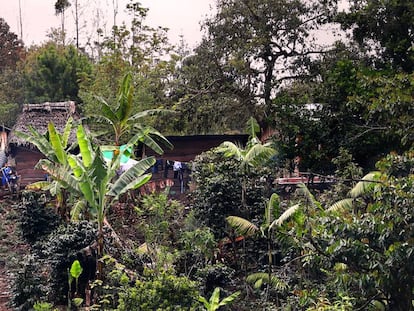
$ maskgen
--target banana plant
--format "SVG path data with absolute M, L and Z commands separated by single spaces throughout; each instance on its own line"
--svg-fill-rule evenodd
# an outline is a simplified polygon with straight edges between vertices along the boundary
M 217 151 L 223 153 L 225 157 L 233 157 L 238 161 L 243 172 L 241 199 L 241 204 L 244 211 L 247 207 L 246 205 L 247 177 L 251 169 L 261 166 L 273 157 L 278 152 L 273 148 L 272 148 L 270 143 L 262 143 L 257 136 L 259 130 L 259 126 L 257 122 L 254 118 L 250 118 L 247 123 L 247 130 L 249 134 L 249 139 L 245 148 L 241 147 L 234 143 L 229 141 L 224 142 L 218 147 Z
M 68 155 L 67 159 L 69 166 L 67 170 L 48 161 L 40 161 L 41 168 L 47 171 L 52 177 L 60 182 L 66 187 L 77 193 L 79 197 L 84 199 L 95 217 L 98 224 L 98 259 L 103 256 L 104 252 L 104 231 L 103 229 L 105 217 L 108 210 L 119 198 L 123 194 L 132 189 L 135 189 L 145 184 L 151 178 L 151 174 L 144 173 L 155 164 L 155 157 L 149 157 L 141 160 L 135 165 L 118 176 L 116 173 L 120 165 L 120 159 L 124 152 L 136 143 L 140 135 L 135 135 L 127 145 L 127 148 L 122 151 L 118 148 L 113 159 L 108 164 L 104 159 L 101 151 L 101 147 L 94 145 L 86 133 L 83 126 L 79 124 L 76 134 L 80 152 L 78 155 Z M 98 277 L 102 276 L 102 263 L 98 260 Z
M 278 228 L 296 212 L 300 207 L 299 203 L 290 207 L 282 213 L 280 209 L 280 201 L 279 196 L 275 193 L 273 193 L 268 201 L 266 205 L 263 223 L 259 227 L 250 221 L 238 216 L 228 216 L 226 219 L 229 224 L 237 233 L 246 237 L 259 234 L 267 240 L 268 264 L 268 269 L 267 274 L 262 272 L 252 274 L 247 277 L 247 282 L 255 284 L 255 287 L 261 287 L 262 283 L 267 283 L 267 294 L 272 286 L 281 289 L 285 289 L 286 285 L 279 279 L 272 275 L 273 256 L 272 241 L 272 233 L 274 228 Z
M 94 120 L 107 125 L 114 136 L 114 144 L 118 146 L 122 143 L 123 136 L 131 133 L 138 134 L 140 137 L 139 141 L 159 154 L 163 153 L 162 145 L 172 149 L 171 143 L 158 131 L 152 127 L 146 125 L 141 121 L 146 117 L 168 112 L 163 109 L 150 109 L 133 114 L 134 100 L 134 89 L 132 81 L 132 75 L 129 73 L 124 76 L 118 92 L 117 101 L 115 105 L 112 105 L 103 98 L 97 96 L 97 99 L 101 105 L 101 110 L 96 114 L 89 116 L 88 119 Z M 105 134 L 109 133 L 105 130 Z
M 47 158 L 42 160 L 42 162 L 46 162 L 57 167 L 61 167 L 63 171 L 69 169 L 68 160 L 68 153 L 74 148 L 73 144 L 69 145 L 69 138 L 74 122 L 73 118 L 69 118 L 67 121 L 62 133 L 59 133 L 52 122 L 49 123 L 47 132 L 43 134 L 31 127 L 29 127 L 30 134 L 17 131 L 15 135 L 36 146 L 41 153 Z M 56 207 L 62 217 L 67 220 L 69 217 L 69 210 L 66 203 L 68 195 L 66 187 L 56 180 L 50 181 L 41 181 L 33 183 L 27 186 L 28 189 L 39 189 L 49 191 L 57 200 Z M 38 162 L 37 168 L 41 168 L 40 167 Z
M 199 296 L 199 301 L 203 303 L 204 306 L 207 311 L 214 311 L 218 310 L 221 306 L 224 306 L 230 304 L 236 299 L 237 299 L 240 294 L 240 291 L 238 291 L 224 298 L 224 299 L 220 300 L 220 288 L 216 287 L 213 292 L 209 300 L 202 296 Z

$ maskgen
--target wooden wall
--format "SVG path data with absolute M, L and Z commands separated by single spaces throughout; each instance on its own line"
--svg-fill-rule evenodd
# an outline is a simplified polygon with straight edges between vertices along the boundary
M 14 151 L 13 149 L 13 154 L 15 162 L 15 165 L 18 175 L 20 175 L 20 183 L 22 187 L 26 186 L 28 184 L 38 181 L 45 180 L 45 173 L 43 170 L 39 170 L 34 168 L 37 163 L 40 159 L 45 157 L 41 153 L 33 150 L 16 147 Z

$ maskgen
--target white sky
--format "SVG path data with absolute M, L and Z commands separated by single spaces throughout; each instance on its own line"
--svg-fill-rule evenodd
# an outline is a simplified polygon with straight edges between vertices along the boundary
M 153 27 L 160 26 L 169 28 L 169 38 L 171 43 L 175 44 L 179 42 L 180 35 L 183 35 L 186 42 L 193 48 L 201 39 L 200 21 L 214 12 L 214 0 L 139 0 L 142 6 L 150 9 L 145 23 Z M 4 18 L 13 32 L 20 36 L 19 13 L 19 1 L 21 2 L 23 27 L 23 40 L 26 46 L 33 44 L 38 44 L 46 40 L 46 34 L 53 28 L 60 28 L 60 17 L 55 15 L 54 5 L 57 0 L 0 0 L 0 17 Z M 98 27 L 110 29 L 113 23 L 113 0 L 77 0 L 84 13 L 80 18 L 81 24 L 86 24 L 80 36 L 93 32 Z M 74 36 L 74 30 L 73 5 L 67 9 L 65 27 L 67 28 L 68 36 Z M 126 4 L 130 2 L 129 0 L 118 0 L 118 8 L 117 25 L 128 18 L 125 12 Z M 94 24 L 96 13 L 98 8 L 105 17 L 101 21 L 99 25 Z

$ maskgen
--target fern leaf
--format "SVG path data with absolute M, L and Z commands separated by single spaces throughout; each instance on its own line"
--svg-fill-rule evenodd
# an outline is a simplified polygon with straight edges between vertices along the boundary
M 275 226 L 280 226 L 296 212 L 300 207 L 299 203 L 290 207 L 285 211 L 274 221 L 272 223 L 269 227 L 269 229 L 272 229 L 274 225 Z
M 330 212 L 335 212 L 335 211 L 348 209 L 348 210 L 352 208 L 352 205 L 354 200 L 351 198 L 345 198 L 347 199 L 343 199 L 335 203 L 326 210 Z
M 230 226 L 233 227 L 238 234 L 247 236 L 252 235 L 253 235 L 259 231 L 259 228 L 251 222 L 241 217 L 235 216 L 228 216 L 226 219 Z
M 356 184 L 350 192 L 351 197 L 354 198 L 367 194 L 372 192 L 377 184 L 378 184 L 377 181 L 379 181 L 381 174 L 380 172 L 376 171 L 369 173 L 363 177 L 361 181 Z

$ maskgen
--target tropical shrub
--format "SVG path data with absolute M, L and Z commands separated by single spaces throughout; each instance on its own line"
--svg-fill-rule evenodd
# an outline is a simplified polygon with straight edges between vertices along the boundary
M 197 284 L 185 277 L 175 276 L 169 271 L 163 271 L 159 273 L 155 273 L 150 270 L 145 270 L 142 278 L 135 281 L 133 286 L 127 286 L 123 287 L 119 294 L 119 298 L 117 310 L 122 311 L 136 310 L 149 311 L 159 310 L 160 311 L 185 311 L 198 310 L 199 306 Z
M 414 219 L 412 211 L 414 204 L 414 152 L 410 151 L 402 155 L 391 154 L 376 164 L 379 171 L 366 175 L 350 192 L 350 197 L 339 201 L 326 210 L 313 214 L 304 223 L 306 230 L 298 241 L 302 248 L 301 266 L 312 273 L 301 274 L 306 277 L 306 282 L 301 281 L 296 288 L 296 294 L 312 287 L 312 284 L 325 284 L 310 307 L 321 304 L 324 298 L 333 304 L 347 305 L 347 309 L 374 310 L 413 310 L 414 269 L 412 264 L 414 257 L 414 246 L 412 237 L 414 236 Z M 307 283 L 307 288 L 299 285 Z M 341 297 L 347 297 L 345 303 Z
M 196 189 L 191 193 L 192 205 L 196 218 L 202 223 L 211 228 L 216 238 L 221 238 L 227 235 L 225 216 L 233 215 L 241 216 L 253 219 L 262 216 L 264 198 L 268 196 L 272 180 L 270 176 L 271 170 L 266 167 L 257 167 L 247 173 L 241 169 L 239 162 L 234 157 L 225 157 L 223 153 L 212 150 L 204 153 L 197 157 L 194 162 L 194 168 L 192 172 L 192 177 L 196 185 Z M 245 196 L 246 200 L 246 211 L 242 213 L 242 180 L 247 180 Z
M 19 208 L 21 212 L 20 215 L 20 226 L 23 238 L 31 244 L 41 240 L 59 226 L 60 222 L 60 218 L 52 208 L 52 207 L 47 204 L 51 197 L 44 193 L 29 191 L 24 191 L 22 194 L 21 204 Z
M 89 279 L 93 279 L 95 275 L 95 262 L 96 258 L 92 253 L 92 258 L 83 258 L 82 251 L 92 245 L 96 240 L 97 232 L 96 228 L 89 222 L 83 221 L 78 223 L 71 223 L 66 226 L 62 226 L 53 232 L 45 239 L 37 245 L 38 252 L 42 255 L 43 262 L 48 268 L 48 278 L 47 282 L 48 292 L 48 301 L 57 303 L 66 303 L 68 291 L 68 272 L 74 260 L 79 259 L 85 271 L 79 280 L 79 293 L 84 292 L 85 286 Z
M 16 273 L 12 285 L 11 305 L 19 310 L 25 311 L 32 310 L 32 306 L 38 301 L 42 300 L 47 296 L 46 280 L 42 269 L 42 265 L 39 259 L 36 256 L 28 255 L 21 260 L 20 267 Z

